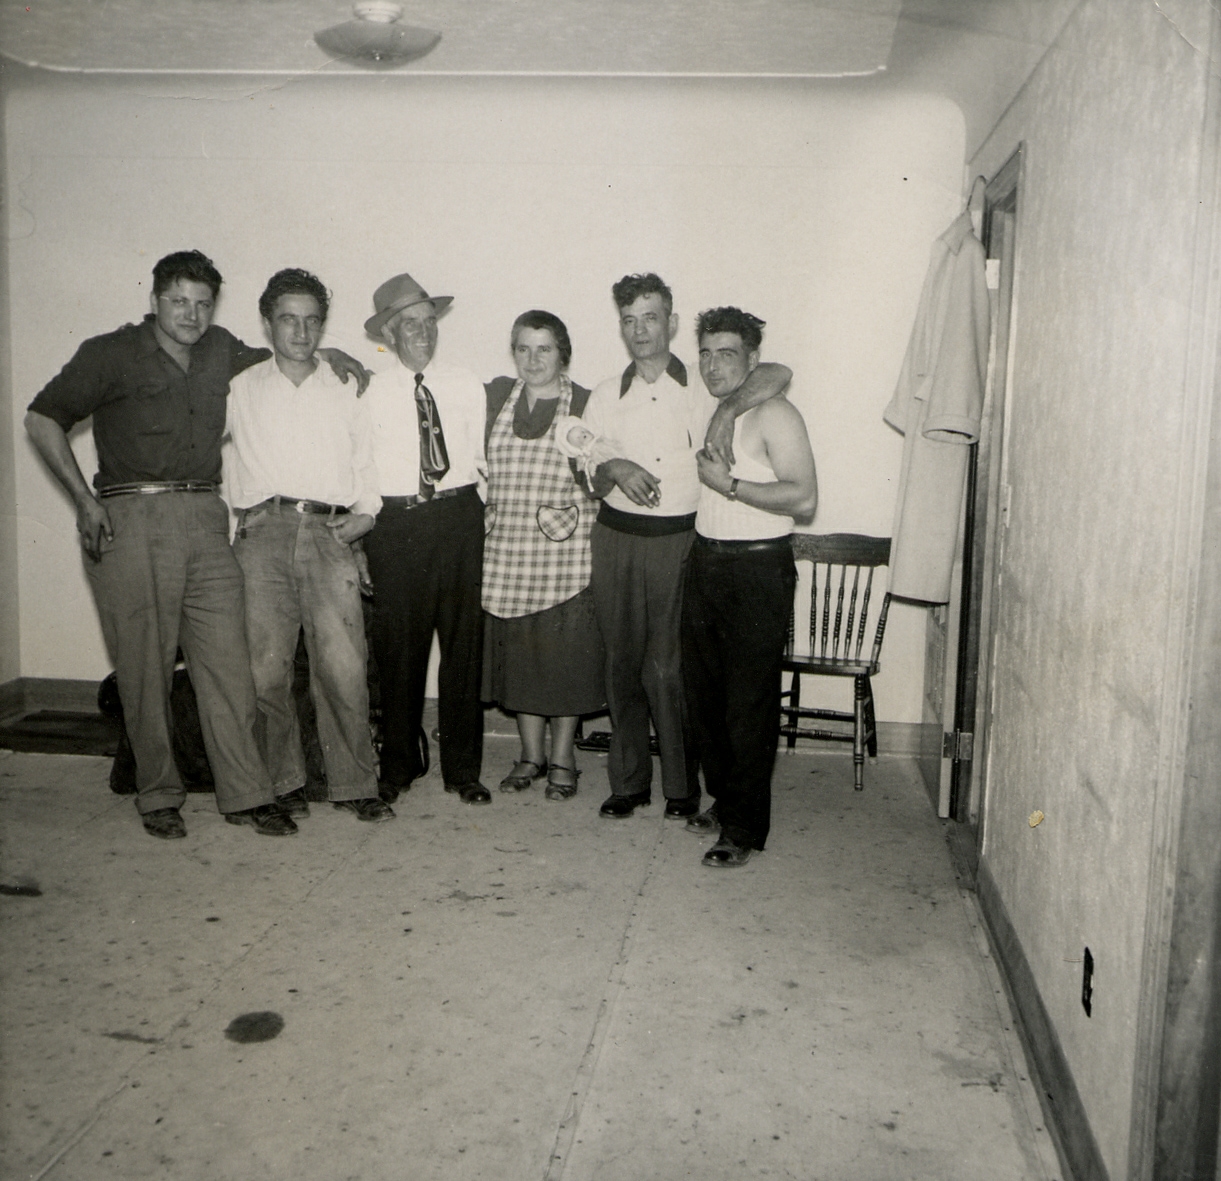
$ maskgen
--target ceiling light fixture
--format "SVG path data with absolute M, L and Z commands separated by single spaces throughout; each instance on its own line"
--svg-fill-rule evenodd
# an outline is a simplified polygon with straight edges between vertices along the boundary
M 431 30 L 398 23 L 403 11 L 402 5 L 384 0 L 367 0 L 352 7 L 356 18 L 314 34 L 316 43 L 331 56 L 354 60 L 358 63 L 373 68 L 391 68 L 422 56 L 431 51 L 441 39 L 441 34 Z

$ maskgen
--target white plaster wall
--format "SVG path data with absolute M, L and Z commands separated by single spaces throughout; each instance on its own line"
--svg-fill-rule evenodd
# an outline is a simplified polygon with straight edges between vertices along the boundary
M 268 274 L 287 264 L 314 269 L 335 292 L 328 340 L 373 363 L 385 363 L 361 329 L 377 284 L 403 269 L 456 304 L 442 323 L 442 351 L 488 378 L 508 369 L 507 331 L 518 311 L 540 305 L 563 316 L 574 338 L 573 378 L 587 385 L 624 367 L 609 285 L 626 271 L 656 269 L 674 287 L 681 326 L 677 352 L 694 363 L 693 315 L 714 303 L 739 303 L 768 320 L 764 355 L 788 362 L 797 374 L 792 393 L 810 425 L 822 491 L 815 529 L 889 533 L 901 440 L 880 421 L 902 358 L 932 241 L 958 210 L 962 173 L 963 117 L 945 100 L 875 94 L 865 86 L 775 82 L 557 79 L 312 79 L 266 86 L 84 79 L 21 73 L 9 79 L 7 103 L 14 419 L 81 340 L 144 313 L 152 262 L 170 250 L 196 246 L 213 256 L 227 280 L 217 319 L 250 341 L 263 339 L 254 304 Z M 68 506 L 22 438 L 17 448 L 22 672 L 30 676 L 98 677 L 109 668 L 78 557 Z M 924 613 L 907 607 L 894 613 L 877 694 L 882 719 L 919 722 Z M 91 443 L 78 442 L 85 470 L 92 471 Z
M 1137 1013 L 1159 755 L 1170 736 L 1162 732 L 1165 650 L 1175 591 L 1170 575 L 1178 487 L 1190 449 L 1184 438 L 1184 386 L 1196 197 L 1208 42 L 1208 4 L 1174 3 L 1175 24 L 1150 3 L 1085 0 L 971 167 L 990 176 L 1023 140 L 1026 169 L 1018 216 L 1016 313 L 1008 459 L 1012 499 L 998 611 L 997 690 L 987 784 L 984 861 L 996 881 L 1055 1025 L 1111 1178 L 1127 1177 Z M 1086 1017 L 1080 998 L 1084 946 L 1096 961 L 1093 1017 Z M 1036 829 L 1026 819 L 1037 808 L 1047 817 Z

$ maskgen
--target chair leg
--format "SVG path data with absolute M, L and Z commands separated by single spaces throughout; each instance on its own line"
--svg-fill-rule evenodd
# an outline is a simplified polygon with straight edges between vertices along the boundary
M 864 712 L 866 743 L 867 754 L 871 760 L 876 760 L 878 754 L 877 727 L 873 697 L 870 677 L 866 674 L 863 679 L 865 683 L 865 699 Z
M 864 676 L 856 676 L 854 680 L 854 727 L 853 742 L 854 788 L 857 792 L 863 790 L 863 772 L 865 743 L 864 738 L 866 688 Z
M 796 711 L 800 708 L 800 673 L 793 671 L 790 689 L 787 695 L 789 710 L 781 712 L 788 718 L 789 732 L 786 738 L 786 748 L 790 750 L 795 749 L 797 738 L 796 728 L 799 721 L 799 715 Z

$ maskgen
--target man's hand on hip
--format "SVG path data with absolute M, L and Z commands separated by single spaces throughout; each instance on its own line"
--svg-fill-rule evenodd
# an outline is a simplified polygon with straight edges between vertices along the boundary
M 336 539 L 345 544 L 350 544 L 367 534 L 373 527 L 375 519 L 372 515 L 357 513 L 329 518 L 326 522 L 327 527 L 332 530 Z
M 102 539 L 113 541 L 113 529 L 107 509 L 102 503 L 92 496 L 80 498 L 77 504 L 77 528 L 81 537 L 83 548 L 93 562 L 100 560 Z

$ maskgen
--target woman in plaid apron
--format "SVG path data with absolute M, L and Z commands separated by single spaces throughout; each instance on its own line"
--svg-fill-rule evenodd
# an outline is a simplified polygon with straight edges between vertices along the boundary
M 601 711 L 605 706 L 603 652 L 590 594 L 590 533 L 597 507 L 578 482 L 574 465 L 555 447 L 556 419 L 583 413 L 590 391 L 571 383 L 566 373 L 572 347 L 564 323 L 548 311 L 524 312 L 514 323 L 510 341 L 518 378 L 499 377 L 487 385 L 486 447 L 489 471 L 482 591 L 485 618 L 482 698 L 517 714 L 521 756 L 500 785 L 502 791 L 521 791 L 545 776 L 547 799 L 570 799 L 577 791 L 574 739 L 579 715 Z M 550 750 L 545 744 L 550 722 Z

